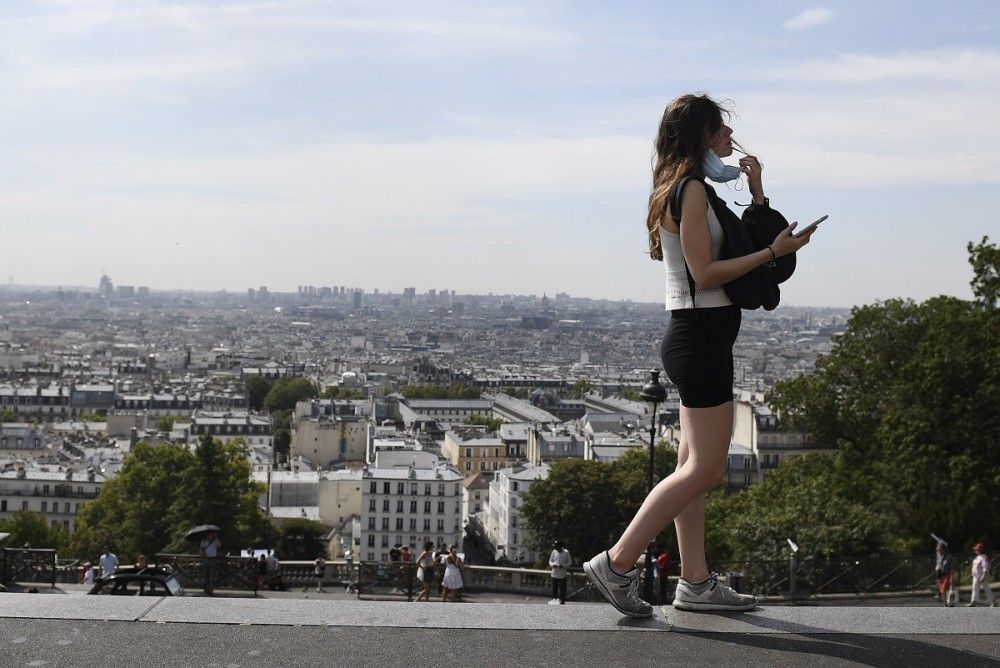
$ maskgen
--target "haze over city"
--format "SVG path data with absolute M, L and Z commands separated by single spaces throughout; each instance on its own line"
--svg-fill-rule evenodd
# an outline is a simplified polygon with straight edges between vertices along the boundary
M 105 2 L 7 2 L 0 11 L 4 144 L 0 162 L 0 208 L 8 254 L 3 278 L 25 285 L 94 286 L 103 268 L 119 282 L 161 289 L 241 290 L 267 284 L 274 291 L 295 291 L 297 284 L 346 285 L 396 291 L 447 286 L 461 293 L 557 294 L 654 302 L 662 300 L 663 267 L 645 258 L 644 222 L 653 134 L 666 101 L 693 89 L 731 101 L 735 136 L 763 159 L 766 194 L 792 221 L 831 215 L 802 256 L 795 278 L 783 287 L 785 305 L 849 306 L 892 297 L 926 298 L 940 293 L 969 297 L 965 243 L 999 229 L 991 212 L 1000 204 L 999 129 L 987 116 L 1000 97 L 999 28 L 991 2 L 965 2 L 961 11 L 945 11 L 946 3 L 771 3 L 764 7 L 578 3 L 254 3 Z M 728 202 L 748 202 L 745 190 L 719 189 Z

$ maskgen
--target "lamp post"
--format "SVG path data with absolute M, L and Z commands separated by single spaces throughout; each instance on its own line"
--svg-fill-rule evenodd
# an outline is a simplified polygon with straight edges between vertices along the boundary
M 648 478 L 648 492 L 651 492 L 654 486 L 654 458 L 656 427 L 657 406 L 666 400 L 666 390 L 659 381 L 659 370 L 653 369 L 650 373 L 650 379 L 640 392 L 640 397 L 645 401 L 652 404 L 649 445 Z M 653 569 L 653 560 L 651 546 L 646 547 L 644 598 L 650 603 L 654 604 L 653 582 L 654 578 Z

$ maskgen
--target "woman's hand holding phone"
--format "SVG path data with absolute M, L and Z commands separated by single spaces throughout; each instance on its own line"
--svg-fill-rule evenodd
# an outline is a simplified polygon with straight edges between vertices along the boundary
M 782 232 L 777 235 L 771 246 L 776 257 L 780 257 L 786 255 L 796 252 L 805 245 L 809 243 L 810 238 L 817 228 L 815 227 L 798 236 L 793 234 L 798 222 L 793 222 L 786 228 Z

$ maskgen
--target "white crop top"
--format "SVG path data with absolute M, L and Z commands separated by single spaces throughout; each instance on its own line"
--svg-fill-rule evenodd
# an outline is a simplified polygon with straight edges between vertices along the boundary
M 721 286 L 705 289 L 694 286 L 695 303 L 692 302 L 687 275 L 685 261 L 681 246 L 680 235 L 666 231 L 661 225 L 659 232 L 666 275 L 666 310 L 719 307 L 733 305 Z M 713 259 L 718 259 L 723 241 L 724 232 L 710 204 L 707 211 Z

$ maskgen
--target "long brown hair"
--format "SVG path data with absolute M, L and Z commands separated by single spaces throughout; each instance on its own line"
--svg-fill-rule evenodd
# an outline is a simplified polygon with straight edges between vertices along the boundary
M 729 112 L 718 102 L 706 95 L 687 94 L 678 98 L 667 106 L 662 117 L 655 142 L 655 161 L 653 167 L 652 189 L 649 197 L 647 223 L 650 257 L 655 260 L 662 260 L 662 250 L 659 233 L 660 224 L 667 212 L 671 190 L 681 178 L 691 175 L 701 177 L 706 138 L 716 133 L 722 126 L 724 113 L 727 117 Z

